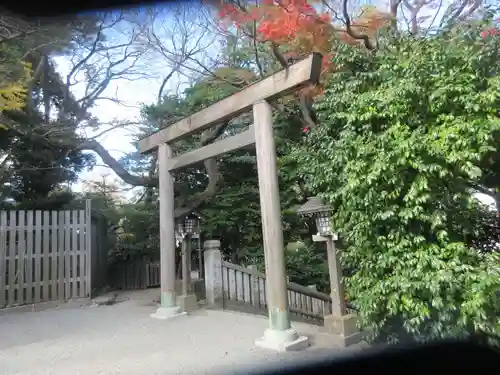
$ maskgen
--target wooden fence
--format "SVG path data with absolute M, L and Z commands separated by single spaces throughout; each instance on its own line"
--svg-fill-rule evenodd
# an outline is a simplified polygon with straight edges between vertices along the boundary
M 114 289 L 123 290 L 138 290 L 142 289 L 160 287 L 161 283 L 160 263 L 158 261 L 152 262 L 145 260 L 141 260 L 129 263 L 118 263 L 111 266 L 109 272 L 109 286 Z M 199 270 L 193 270 L 191 273 L 191 280 L 195 282 L 202 279 Z M 176 282 L 179 292 L 181 289 L 181 279 L 177 279 Z
M 222 261 L 223 307 L 225 308 L 256 312 L 267 314 L 267 302 L 265 274 L 257 271 L 256 267 L 245 268 L 228 262 Z M 320 292 L 312 288 L 290 282 L 288 284 L 288 297 L 291 316 L 292 320 L 304 321 L 322 326 L 324 316 L 332 314 L 332 302 L 331 298 L 328 294 Z
M 152 260 L 146 258 L 128 262 L 118 262 L 110 265 L 108 279 L 109 287 L 120 290 L 136 290 L 154 287 L 160 287 L 160 262 L 157 260 Z M 203 254 L 198 243 L 198 250 L 192 252 L 191 265 L 192 271 L 192 280 L 196 274 L 196 279 L 203 279 L 204 264 L 203 263 Z M 176 262 L 176 267 L 180 272 L 181 268 L 181 256 L 178 252 Z M 193 236 L 193 240 L 199 241 L 199 237 Z M 177 276 L 178 280 L 182 278 L 179 272 Z
M 145 289 L 151 287 L 160 287 L 160 266 L 159 262 L 149 262 L 145 260 L 128 263 L 118 263 L 111 266 L 109 270 L 109 278 L 108 278 L 110 287 L 114 289 L 125 290 L 134 290 Z
M 14 210 L 10 211 L 0 211 L 0 308 L 58 300 L 64 301 L 74 298 L 83 298 L 91 296 L 93 289 L 92 275 L 99 279 L 99 269 L 102 268 L 103 258 L 102 254 L 92 254 L 106 250 L 99 246 L 98 226 L 92 219 L 89 200 L 83 210 L 45 211 Z

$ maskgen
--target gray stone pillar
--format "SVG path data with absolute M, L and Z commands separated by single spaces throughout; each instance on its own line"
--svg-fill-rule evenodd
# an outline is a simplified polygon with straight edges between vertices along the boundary
M 181 245 L 182 259 L 182 294 L 186 295 L 191 292 L 191 256 L 190 252 L 191 244 L 191 237 L 188 235 L 186 235 L 183 240 Z
M 160 262 L 161 284 L 161 305 L 155 313 L 151 314 L 152 317 L 160 319 L 166 319 L 184 314 L 177 304 L 175 286 L 175 252 L 174 215 L 174 183 L 172 175 L 167 168 L 169 160 L 172 156 L 172 151 L 170 146 L 166 144 L 161 144 L 158 149 L 159 176 L 160 220 Z
M 204 242 L 204 261 L 205 265 L 204 270 L 204 274 L 206 298 L 207 305 L 212 308 L 223 309 L 223 286 L 222 263 L 222 255 L 220 249 L 220 241 L 216 240 L 208 240 Z
M 203 274 L 203 262 L 201 244 L 201 233 L 198 233 L 197 243 L 198 259 L 198 279 L 203 279 L 204 275 Z
M 342 272 L 340 263 L 335 246 L 335 242 L 331 236 L 327 236 L 327 256 L 329 271 L 332 302 L 332 314 L 336 315 L 341 316 L 346 314 L 345 297 L 344 289 L 342 279 Z
M 256 152 L 259 186 L 260 204 L 263 236 L 266 270 L 266 290 L 269 319 L 269 328 L 264 332 L 264 336 L 256 341 L 257 346 L 263 347 L 280 351 L 289 350 L 296 350 L 305 348 L 309 345 L 306 337 L 299 337 L 296 331 L 291 326 L 289 310 L 287 282 L 285 268 L 284 249 L 277 170 L 277 163 L 272 120 L 272 108 L 264 99 L 253 104 L 253 113 L 255 134 Z
M 181 261 L 182 263 L 182 291 L 181 295 L 177 297 L 178 304 L 182 311 L 188 312 L 188 311 L 196 309 L 198 306 L 198 301 L 196 295 L 192 292 L 191 271 L 191 237 L 188 233 L 184 238 L 181 245 L 182 257 Z
M 328 332 L 339 335 L 341 339 L 341 344 L 346 346 L 358 343 L 363 339 L 363 333 L 358 330 L 357 325 L 357 316 L 354 314 L 347 314 L 343 281 L 342 280 L 342 272 L 339 255 L 336 250 L 334 237 L 326 236 L 327 250 L 327 256 L 329 268 L 332 305 L 332 314 L 324 317 L 324 326 Z

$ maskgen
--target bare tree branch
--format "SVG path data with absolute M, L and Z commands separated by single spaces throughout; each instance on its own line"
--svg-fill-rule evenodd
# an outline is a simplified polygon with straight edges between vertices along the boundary
M 2 11 L 3 15 L 0 15 L 0 43 L 4 43 L 13 39 L 25 37 L 34 34 L 40 29 L 22 20 L 17 17 L 12 17 L 5 14 L 5 11 Z
M 102 159 L 103 163 L 110 167 L 125 183 L 135 186 L 155 187 L 158 186 L 158 181 L 156 177 L 151 178 L 146 176 L 145 177 L 134 175 L 127 171 L 98 141 L 94 139 L 89 140 L 85 140 L 79 144 L 76 150 L 86 151 L 94 151 Z
M 435 23 L 439 14 L 440 14 L 443 4 L 443 0 L 439 0 L 439 2 L 437 6 L 434 10 L 435 12 L 434 16 L 427 29 L 427 33 L 428 32 L 433 29 Z
M 481 0 L 474 0 L 472 4 L 469 9 L 459 16 L 460 21 L 464 21 L 470 17 L 483 3 L 485 1 Z
M 357 33 L 352 27 L 352 25 L 350 17 L 348 13 L 347 4 L 348 6 L 348 0 L 343 0 L 342 5 L 342 14 L 344 18 L 346 29 L 346 33 L 351 37 L 358 40 L 362 40 L 364 44 L 365 47 L 370 50 L 374 50 L 375 48 L 368 35 Z
M 403 0 L 391 0 L 390 3 L 390 13 L 393 17 L 395 21 L 397 18 L 398 13 L 398 9 L 402 1 Z
M 198 15 L 198 10 L 193 8 L 191 4 L 176 4 L 175 8 L 166 13 L 164 8 L 152 9 L 148 17 L 148 26 L 145 27 L 143 34 L 152 53 L 152 57 L 161 65 L 161 70 L 164 70 L 166 66 L 170 68 L 170 72 L 162 79 L 162 83 L 158 97 L 162 96 L 167 82 L 171 80 L 174 74 L 181 74 L 180 68 L 190 69 L 189 60 L 202 53 L 214 43 L 215 36 L 210 34 L 205 26 L 201 24 Z M 169 22 L 165 22 L 166 16 L 170 17 Z
M 409 0 L 404 0 L 404 6 L 409 10 L 410 14 L 410 21 L 411 29 L 410 31 L 412 35 L 416 35 L 418 34 L 420 29 L 419 24 L 418 15 L 422 8 L 429 3 L 429 1 L 423 0 L 414 0 L 412 5 Z
M 449 19 L 448 22 L 450 24 L 454 23 L 454 21 L 458 19 L 464 10 L 467 6 L 469 2 L 469 0 L 462 0 L 458 7 L 455 10 Z
M 445 11 L 441 21 L 440 26 L 447 25 L 452 25 L 458 22 L 463 22 L 469 18 L 484 4 L 484 0 L 454 0 L 450 5 Z

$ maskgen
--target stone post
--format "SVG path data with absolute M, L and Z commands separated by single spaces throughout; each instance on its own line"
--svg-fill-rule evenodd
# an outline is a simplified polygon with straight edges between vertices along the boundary
M 198 307 L 198 303 L 196 295 L 192 292 L 191 271 L 191 235 L 187 234 L 184 238 L 181 245 L 182 257 L 182 294 L 177 297 L 178 304 L 183 311 L 187 312 L 194 309 Z
M 166 319 L 185 314 L 177 304 L 175 286 L 175 276 L 176 272 L 175 265 L 175 251 L 174 214 L 174 184 L 173 177 L 168 168 L 168 162 L 172 155 L 172 148 L 167 144 L 161 144 L 158 148 L 159 177 L 160 223 L 160 263 L 161 285 L 161 302 L 160 306 L 155 313 L 151 314 L 152 317 L 160 319 Z
M 347 314 L 343 281 L 342 280 L 342 270 L 339 255 L 335 246 L 334 237 L 326 236 L 327 250 L 327 256 L 329 269 L 332 304 L 332 314 L 324 317 L 324 325 L 328 332 L 340 335 L 343 345 L 346 346 L 360 342 L 364 337 L 357 327 L 357 316 L 354 314 Z
M 190 292 L 191 277 L 190 246 L 191 237 L 188 235 L 186 235 L 183 240 L 181 245 L 182 259 L 182 294 L 185 295 L 189 294 Z
M 332 314 L 336 315 L 341 316 L 346 314 L 345 297 L 344 288 L 342 280 L 342 271 L 338 254 L 335 247 L 335 243 L 330 235 L 328 236 L 326 241 L 327 245 L 327 256 L 329 271 L 330 281 L 330 285 L 332 301 Z
M 254 103 L 253 110 L 259 190 L 266 271 L 266 279 L 269 321 L 269 328 L 264 332 L 264 336 L 255 342 L 257 346 L 280 351 L 304 349 L 309 345 L 307 337 L 299 337 L 296 331 L 291 327 L 284 256 L 284 250 L 277 169 L 277 163 L 272 120 L 272 109 L 269 103 L 263 99 Z
M 201 246 L 201 235 L 202 234 L 198 233 L 197 243 L 198 259 L 198 279 L 203 279 L 204 275 L 203 274 L 203 260 L 202 255 L 203 257 Z
M 223 286 L 222 263 L 222 255 L 220 249 L 220 241 L 216 240 L 208 240 L 204 242 L 204 261 L 205 265 L 204 270 L 205 290 L 206 294 L 206 300 L 208 307 L 219 309 L 223 309 Z

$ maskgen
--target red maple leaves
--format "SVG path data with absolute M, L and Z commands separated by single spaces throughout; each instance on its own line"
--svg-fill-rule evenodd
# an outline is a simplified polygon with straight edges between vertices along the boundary
M 268 40 L 274 41 L 278 43 L 286 43 L 291 41 L 297 37 L 301 33 L 313 31 L 312 37 L 321 37 L 321 30 L 317 30 L 321 26 L 318 22 L 320 17 L 311 5 L 305 0 L 284 0 L 275 4 L 272 0 L 264 1 L 265 6 L 259 7 L 266 12 L 258 28 L 258 32 Z M 325 15 L 320 15 L 324 20 L 329 18 Z
M 494 27 L 490 27 L 482 31 L 480 34 L 482 38 L 486 38 L 492 36 L 496 36 L 500 35 L 500 30 Z
M 332 23 L 332 16 L 326 12 L 320 12 L 310 4 L 315 0 L 259 0 L 253 5 L 242 5 L 238 2 L 230 3 L 219 3 L 219 11 L 218 15 L 223 24 L 241 29 L 254 30 L 254 37 L 261 42 L 272 42 L 279 46 L 285 46 L 285 58 L 293 57 L 298 58 L 304 57 L 312 52 L 320 52 L 323 56 L 323 72 L 331 71 L 335 68 L 331 62 L 333 36 L 337 36 L 340 41 L 351 44 L 360 44 L 359 39 L 353 38 L 351 33 L 347 32 Z M 363 34 L 372 38 L 378 30 L 390 24 L 392 15 L 380 11 L 373 7 L 366 7 L 360 17 L 351 21 L 351 29 L 355 30 L 357 34 Z M 490 36 L 500 35 L 500 29 L 493 27 L 485 30 L 481 33 L 481 37 L 486 38 Z
M 249 23 L 256 23 L 256 38 L 262 42 L 272 42 L 278 45 L 286 45 L 288 50 L 287 57 L 301 57 L 313 52 L 318 52 L 323 55 L 324 69 L 331 68 L 331 58 L 330 54 L 333 29 L 330 16 L 326 13 L 319 13 L 305 0 L 263 0 L 257 5 L 243 8 L 235 4 L 225 4 L 220 6 L 219 17 L 224 23 L 240 28 Z
M 480 33 L 480 36 L 484 39 L 489 38 L 487 37 L 499 36 L 500 34 L 500 18 L 493 20 L 493 23 L 497 26 L 492 26 L 485 29 Z
M 255 30 L 255 38 L 261 42 L 272 42 L 277 45 L 285 47 L 285 58 L 293 57 L 298 58 L 304 57 L 313 52 L 320 52 L 323 56 L 323 72 L 333 71 L 335 67 L 331 61 L 334 36 L 338 37 L 342 42 L 360 45 L 359 39 L 353 38 L 342 28 L 332 22 L 332 15 L 327 12 L 320 12 L 310 4 L 315 0 L 260 0 L 254 6 L 247 5 L 243 7 L 240 3 L 226 4 L 219 4 L 219 17 L 223 24 L 229 25 L 240 29 Z M 367 8 L 361 17 L 355 20 L 351 20 L 351 29 L 372 38 L 377 30 L 387 25 L 390 17 L 387 13 L 381 12 L 373 8 Z

